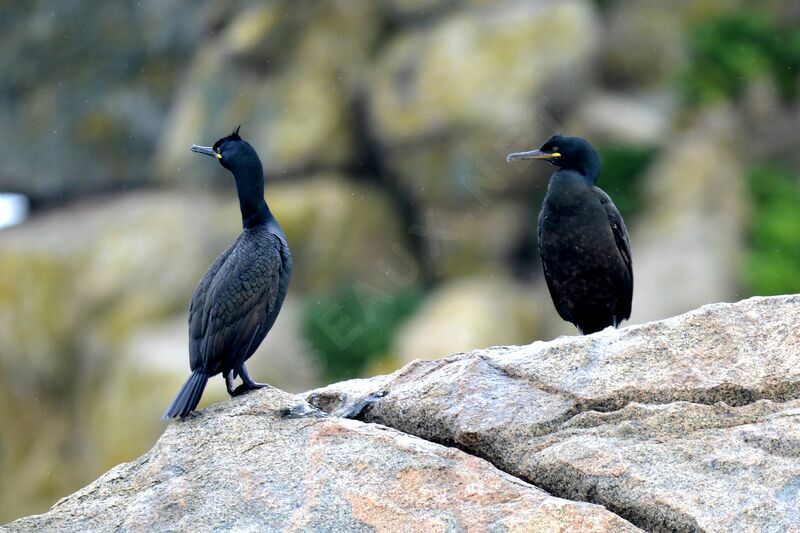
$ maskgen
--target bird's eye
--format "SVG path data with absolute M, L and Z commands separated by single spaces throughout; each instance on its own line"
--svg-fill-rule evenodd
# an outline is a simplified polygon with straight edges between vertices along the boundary
M 551 151 L 554 152 L 558 152 L 559 148 L 557 146 L 553 146 Z

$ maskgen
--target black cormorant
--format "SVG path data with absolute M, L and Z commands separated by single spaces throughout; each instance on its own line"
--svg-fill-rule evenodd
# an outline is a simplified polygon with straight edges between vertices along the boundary
M 600 158 L 595 149 L 583 138 L 556 135 L 550 138 L 538 150 L 509 154 L 506 161 L 533 159 L 544 160 L 560 168 L 552 175 L 538 220 L 537 233 L 545 278 L 556 309 L 562 318 L 574 324 L 582 334 L 590 334 L 612 325 L 616 327 L 624 320 L 630 317 L 633 286 L 633 276 L 630 241 L 624 221 L 609 196 L 595 185 L 600 172 Z
M 254 382 L 249 375 L 244 363 L 256 350 L 274 323 L 284 301 L 291 275 L 291 255 L 283 232 L 264 199 L 264 181 L 261 161 L 252 146 L 241 138 L 238 127 L 232 134 L 217 141 L 212 147 L 192 146 L 191 151 L 216 158 L 234 176 L 242 215 L 243 231 L 233 244 L 217 258 L 195 289 L 189 309 L 189 343 L 191 375 L 162 418 L 185 417 L 197 407 L 208 378 L 222 372 L 229 395 L 233 396 L 267 385 Z M 241 376 L 242 384 L 234 388 L 234 379 Z

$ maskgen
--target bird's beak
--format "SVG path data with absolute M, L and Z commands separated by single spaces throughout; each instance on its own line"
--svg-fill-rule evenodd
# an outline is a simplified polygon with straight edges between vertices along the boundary
M 191 148 L 192 152 L 198 153 L 214 157 L 218 159 L 222 158 L 221 154 L 214 151 L 212 147 L 206 147 L 193 144 Z
M 507 156 L 506 161 L 509 162 L 532 159 L 552 161 L 562 156 L 557 152 L 546 152 L 537 149 L 532 151 L 512 153 Z

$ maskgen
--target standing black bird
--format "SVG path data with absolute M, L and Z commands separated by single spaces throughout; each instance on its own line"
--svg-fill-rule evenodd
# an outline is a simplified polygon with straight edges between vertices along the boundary
M 290 251 L 284 233 L 264 200 L 264 185 L 262 164 L 254 149 L 239 136 L 239 127 L 232 134 L 217 141 L 212 147 L 192 146 L 191 151 L 214 157 L 234 175 L 243 223 L 243 231 L 233 244 L 217 258 L 195 289 L 189 309 L 190 365 L 192 373 L 162 418 L 185 417 L 197 407 L 208 378 L 222 372 L 228 392 L 232 396 L 268 385 L 254 382 L 243 364 L 255 351 L 271 328 L 282 306 L 290 280 L 292 267 Z M 241 375 L 242 384 L 234 389 L 234 380 Z
M 633 286 L 633 276 L 630 241 L 623 219 L 608 195 L 595 185 L 600 172 L 600 158 L 594 148 L 584 139 L 557 135 L 550 138 L 538 150 L 509 154 L 506 160 L 542 159 L 560 168 L 551 178 L 539 217 L 537 229 L 540 254 L 546 281 L 555 306 L 560 316 L 575 325 L 582 334 L 593 333 L 611 325 L 615 327 L 630 317 Z

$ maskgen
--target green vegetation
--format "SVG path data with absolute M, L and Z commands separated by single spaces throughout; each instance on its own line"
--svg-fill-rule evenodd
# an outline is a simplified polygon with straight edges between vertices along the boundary
M 392 293 L 357 282 L 324 296 L 310 299 L 305 314 L 305 328 L 307 337 L 323 361 L 325 374 L 328 380 L 335 381 L 358 376 L 367 363 L 384 356 L 392 344 L 398 328 L 412 313 L 424 297 L 422 290 L 415 287 Z
M 744 280 L 753 294 L 768 295 L 800 292 L 800 208 L 800 186 L 795 176 L 785 168 L 770 166 L 753 169 L 747 176 L 747 183 L 753 203 L 753 209 L 748 230 L 749 244 L 748 255 L 745 262 Z
M 608 144 L 597 148 L 601 158 L 601 175 L 598 185 L 610 195 L 623 217 L 627 220 L 638 212 L 640 208 L 641 186 L 643 175 L 657 153 L 656 149 L 652 147 L 643 147 L 621 144 Z
M 690 66 L 683 79 L 682 88 L 685 98 L 691 103 L 704 103 L 738 96 L 752 79 L 769 78 L 786 98 L 796 97 L 798 89 L 798 77 L 800 73 L 800 28 L 793 26 L 785 26 L 749 6 L 742 9 L 724 14 L 707 21 L 696 28 L 690 41 L 691 61 Z

